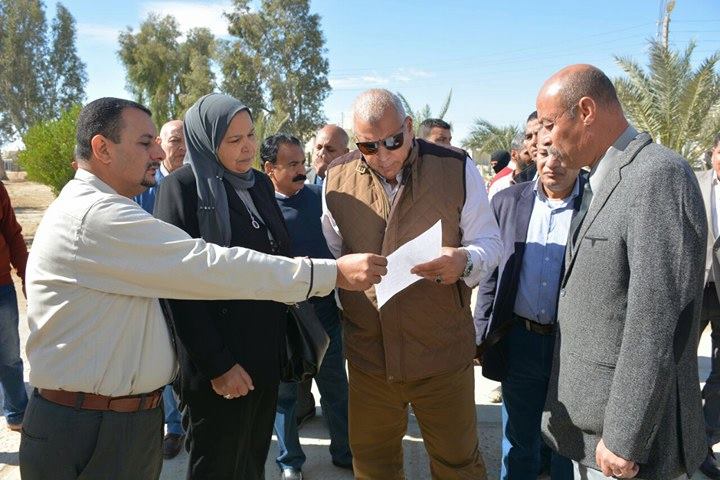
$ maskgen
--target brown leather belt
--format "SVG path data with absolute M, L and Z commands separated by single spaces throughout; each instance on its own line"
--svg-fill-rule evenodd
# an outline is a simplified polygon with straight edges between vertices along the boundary
M 554 335 L 556 326 L 554 324 L 542 324 L 538 323 L 526 318 L 515 315 L 515 317 L 528 331 L 542 335 Z
M 159 406 L 162 398 L 162 388 L 146 394 L 124 396 L 120 397 L 112 397 L 81 392 L 72 392 L 60 390 L 37 389 L 39 395 L 48 401 L 65 406 L 80 409 L 104 411 L 111 411 L 123 413 L 135 412 L 143 410 L 153 409 Z

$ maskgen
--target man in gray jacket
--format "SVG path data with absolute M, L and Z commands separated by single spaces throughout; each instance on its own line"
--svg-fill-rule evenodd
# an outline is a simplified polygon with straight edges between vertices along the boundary
M 712 451 L 712 446 L 720 440 L 720 304 L 719 300 L 720 276 L 720 265 L 717 257 L 713 253 L 720 245 L 717 239 L 720 237 L 720 133 L 715 138 L 711 154 L 712 169 L 706 171 L 698 172 L 697 176 L 705 206 L 708 229 L 705 270 L 705 281 L 703 293 L 703 304 L 700 325 L 701 333 L 707 325 L 711 325 L 712 350 L 711 371 L 703 388 L 705 428 L 708 445 L 708 454 L 700 469 L 706 476 L 714 480 L 720 480 L 720 463 Z
M 573 460 L 576 478 L 589 479 L 610 477 L 661 480 L 685 478 L 697 469 L 707 453 L 696 362 L 707 228 L 702 199 L 696 179 L 684 158 L 652 141 L 647 133 L 638 133 L 626 122 L 612 82 L 598 69 L 589 65 L 574 65 L 562 69 L 545 82 L 537 98 L 538 115 L 542 126 L 541 137 L 569 168 L 592 168 L 580 208 L 571 225 L 566 252 L 566 268 L 561 284 L 558 312 L 559 329 L 543 424 L 544 438 L 553 449 Z

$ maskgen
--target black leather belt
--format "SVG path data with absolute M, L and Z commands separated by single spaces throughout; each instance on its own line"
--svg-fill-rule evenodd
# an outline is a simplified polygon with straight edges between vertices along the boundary
M 528 331 L 542 335 L 554 335 L 556 328 L 556 324 L 541 324 L 526 318 L 515 315 L 514 314 L 514 318 Z

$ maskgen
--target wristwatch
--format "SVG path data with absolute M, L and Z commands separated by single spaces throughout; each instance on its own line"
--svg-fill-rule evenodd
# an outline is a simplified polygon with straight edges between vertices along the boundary
M 461 275 L 460 274 L 460 278 L 465 278 L 469 276 L 473 268 L 473 263 L 472 258 L 470 253 L 467 249 L 463 249 L 464 252 L 466 256 L 466 262 L 465 267 Z

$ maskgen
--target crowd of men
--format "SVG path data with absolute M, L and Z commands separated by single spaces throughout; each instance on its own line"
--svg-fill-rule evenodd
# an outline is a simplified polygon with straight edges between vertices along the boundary
M 315 410 L 308 383 L 281 383 L 279 372 L 287 304 L 308 299 L 331 342 L 315 380 L 329 431 L 331 463 L 361 479 L 404 479 L 402 442 L 411 408 L 419 424 L 434 479 L 487 479 L 478 440 L 473 365 L 502 386 L 502 479 L 535 479 L 544 473 L 554 480 L 618 478 L 687 479 L 699 468 L 710 478 L 720 479 L 720 467 L 711 450 L 720 437 L 720 262 L 715 241 L 720 234 L 720 134 L 713 143 L 711 170 L 694 175 L 686 160 L 628 124 L 609 77 L 591 65 L 571 65 L 555 73 L 540 87 L 535 108 L 509 150 L 492 153 L 493 178 L 487 183 L 466 151 L 453 146 L 451 124 L 428 118 L 416 129 L 398 97 L 385 89 L 370 89 L 354 99 L 352 120 L 353 142 L 339 125 L 324 125 L 315 135 L 309 169 L 301 140 L 285 132 L 255 140 L 252 112 L 237 99 L 216 93 L 204 96 L 180 119 L 166 123 L 157 135 L 148 108 L 131 101 L 103 97 L 84 106 L 77 123 L 76 174 L 48 210 L 39 226 L 29 258 L 5 190 L 0 190 L 3 272 L 1 374 L 8 428 L 22 431 L 20 465 L 23 479 L 158 479 L 164 458 L 173 458 L 185 444 L 189 452 L 188 479 L 262 479 L 272 431 L 278 436 L 280 479 L 302 480 L 305 458 L 297 429 Z M 421 278 L 379 306 L 374 287 L 387 272 L 387 256 L 441 220 L 442 249 L 436 258 L 411 268 Z M 26 345 L 33 391 L 28 404 L 22 384 L 15 295 L 9 273 L 12 264 L 26 283 L 30 336 Z M 697 350 L 700 332 L 710 323 L 713 334 L 712 372 L 701 394 L 698 381 Z M 251 168 L 259 147 L 261 170 Z M 477 302 L 471 311 L 471 290 L 477 287 Z

